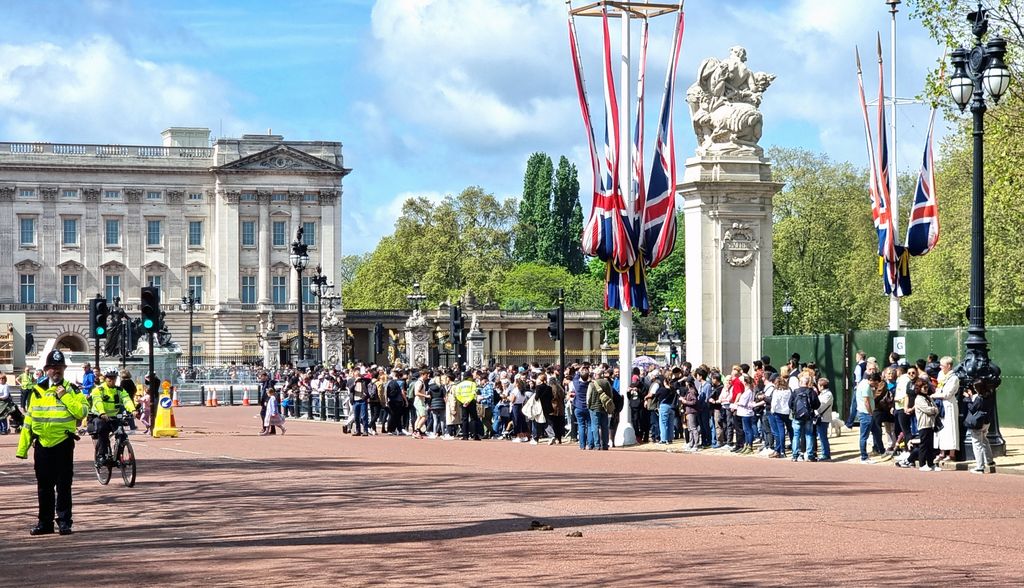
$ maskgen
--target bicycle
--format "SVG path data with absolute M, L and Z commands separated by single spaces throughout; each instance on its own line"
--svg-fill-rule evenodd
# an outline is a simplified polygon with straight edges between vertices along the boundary
M 120 470 L 123 481 L 126 487 L 133 487 L 136 480 L 136 460 L 134 450 L 129 440 L 125 428 L 128 422 L 128 415 L 124 413 L 111 417 L 110 421 L 115 442 L 112 448 L 112 452 L 104 456 L 102 463 L 97 463 L 95 467 L 98 480 L 102 485 L 107 485 L 111 478 L 112 472 L 115 465 Z

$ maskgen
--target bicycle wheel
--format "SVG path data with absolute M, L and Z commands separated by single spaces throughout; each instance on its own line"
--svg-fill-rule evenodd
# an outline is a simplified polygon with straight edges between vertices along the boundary
M 124 439 L 119 451 L 117 461 L 118 466 L 121 470 L 123 481 L 126 487 L 133 487 L 136 480 L 136 463 L 134 451 L 129 441 Z
M 97 464 L 95 467 L 98 481 L 103 485 L 107 485 L 111 478 L 112 470 L 112 466 L 109 462 L 105 462 L 101 465 Z

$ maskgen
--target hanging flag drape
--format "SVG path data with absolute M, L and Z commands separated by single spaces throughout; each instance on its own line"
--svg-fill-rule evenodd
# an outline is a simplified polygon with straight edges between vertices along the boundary
M 911 209 L 907 232 L 906 245 L 910 255 L 918 256 L 927 254 L 935 248 L 939 240 L 939 218 L 937 198 L 935 190 L 935 182 L 933 152 L 933 132 L 936 109 L 932 108 L 930 116 L 923 157 L 922 165 L 916 187 L 914 201 Z
M 653 268 L 671 254 L 675 246 L 676 232 L 675 204 L 676 170 L 674 139 L 673 112 L 675 77 L 684 29 L 684 13 L 680 9 L 676 25 L 659 120 L 659 125 L 651 171 L 649 195 L 643 214 L 643 231 L 641 240 L 644 259 L 648 266 Z
M 899 259 L 896 247 L 896 236 L 892 220 L 895 213 L 891 208 L 887 135 L 885 111 L 884 84 L 884 70 L 879 35 L 878 42 L 878 56 L 879 88 L 877 109 L 879 138 L 878 147 L 878 173 L 877 177 L 878 187 L 878 226 L 879 254 L 884 261 L 883 266 L 885 293 L 899 297 L 906 295 L 901 285 L 904 281 L 909 282 L 909 274 L 901 281 L 899 274 Z
M 600 178 L 599 186 L 595 187 L 592 211 L 584 232 L 582 243 L 584 253 L 611 262 L 618 268 L 623 269 L 631 266 L 635 258 L 635 247 L 627 229 L 628 211 L 623 201 L 618 171 L 619 145 L 619 130 L 618 109 L 611 63 L 610 37 L 606 9 L 603 9 L 604 71 L 605 117 L 605 146 L 603 163 L 594 178 Z M 586 101 L 585 94 L 581 92 L 581 101 Z
M 587 255 L 597 257 L 606 263 L 605 309 L 628 310 L 635 307 L 646 316 L 650 309 L 646 285 L 646 269 L 656 265 L 672 252 L 675 242 L 675 157 L 672 124 L 672 103 L 674 92 L 674 80 L 683 31 L 683 13 L 681 1 L 659 124 L 659 131 L 649 187 L 645 187 L 643 179 L 644 103 L 648 23 L 646 18 L 642 23 L 636 114 L 632 156 L 620 153 L 620 125 L 612 64 L 607 8 L 602 6 L 605 126 L 604 156 L 599 158 L 586 92 L 578 41 L 570 5 L 569 10 L 569 38 L 578 95 L 588 138 L 594 175 L 593 206 L 582 236 L 582 250 Z M 624 194 L 619 172 L 620 157 L 630 157 L 629 187 L 636 198 L 631 203 Z M 642 245 L 649 238 L 649 246 Z
M 868 158 L 869 180 L 869 193 L 873 225 L 877 231 L 879 227 L 879 204 L 878 179 L 875 153 L 863 82 L 863 78 L 859 50 L 855 49 L 857 68 L 858 85 L 864 124 L 866 146 Z M 879 246 L 879 254 L 882 247 Z

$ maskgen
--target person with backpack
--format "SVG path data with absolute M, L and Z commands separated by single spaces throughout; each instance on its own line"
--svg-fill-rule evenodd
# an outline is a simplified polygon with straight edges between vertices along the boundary
M 820 453 L 819 461 L 831 462 L 830 444 L 828 440 L 828 431 L 831 421 L 834 404 L 834 396 L 830 388 L 830 384 L 828 378 L 819 378 L 817 382 L 818 398 L 819 406 L 816 410 L 816 414 L 815 425 Z
M 967 407 L 964 425 L 969 432 L 976 461 L 975 467 L 971 469 L 971 473 L 984 474 L 989 466 L 995 465 L 990 443 L 987 436 L 991 420 L 991 394 L 982 395 L 977 393 L 971 386 L 964 391 L 964 396 L 967 401 Z
M 604 366 L 599 372 L 597 377 L 590 383 L 587 389 L 586 401 L 590 416 L 591 437 L 594 441 L 595 449 L 608 450 L 610 445 L 609 432 L 609 415 L 614 412 L 614 394 L 610 380 L 612 371 Z M 666 387 L 670 394 L 675 392 Z
M 799 385 L 790 397 L 790 408 L 794 431 L 792 446 L 792 461 L 817 461 L 811 450 L 814 440 L 814 431 L 812 423 L 816 411 L 820 406 L 817 395 L 812 387 L 813 382 L 811 373 L 805 372 L 798 376 Z M 801 443 L 804 445 L 801 454 Z

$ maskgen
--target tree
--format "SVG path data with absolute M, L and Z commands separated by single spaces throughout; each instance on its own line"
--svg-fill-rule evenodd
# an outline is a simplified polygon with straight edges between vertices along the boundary
M 539 241 L 540 258 L 545 262 L 564 267 L 574 274 L 583 273 L 583 256 L 580 241 L 582 233 L 582 208 L 579 209 L 579 233 L 574 232 L 574 215 L 579 205 L 579 183 L 576 167 L 563 155 L 554 176 L 552 205 L 548 220 Z
M 520 202 L 515 230 L 514 255 L 517 262 L 531 262 L 541 260 L 540 242 L 541 236 L 550 220 L 551 199 L 553 175 L 553 165 L 549 156 L 541 152 L 530 155 L 524 176 L 523 196 Z
M 793 316 L 792 327 L 795 332 L 841 332 L 853 328 L 880 328 L 887 323 L 888 298 L 883 295 L 881 279 L 877 271 L 877 239 L 870 216 L 866 173 L 848 164 L 834 164 L 826 156 L 802 150 L 773 148 L 768 153 L 774 164 L 774 180 L 784 182 L 786 187 L 774 200 L 774 276 L 776 332 L 781 332 L 783 314 L 778 310 L 787 292 L 793 300 L 796 311 Z
M 449 196 L 435 204 L 423 197 L 407 199 L 395 224 L 395 233 L 383 238 L 365 262 L 358 267 L 355 279 L 344 288 L 345 308 L 356 309 L 406 308 L 406 297 L 414 280 L 419 282 L 429 305 L 449 299 L 457 299 L 467 290 L 472 290 L 481 300 L 496 299 L 498 286 L 511 264 L 511 220 L 514 215 L 514 203 L 501 202 L 478 187 L 469 187 L 457 196 Z
M 346 255 L 341 256 L 339 260 L 339 273 L 335 280 L 336 286 L 340 289 L 342 289 L 351 282 L 355 277 L 359 267 L 369 258 L 370 253 L 362 253 L 364 254 Z

